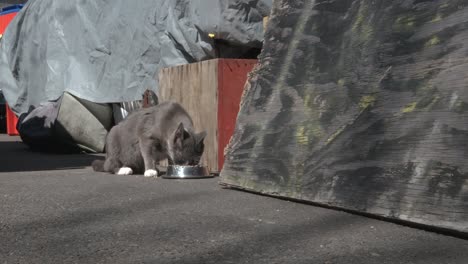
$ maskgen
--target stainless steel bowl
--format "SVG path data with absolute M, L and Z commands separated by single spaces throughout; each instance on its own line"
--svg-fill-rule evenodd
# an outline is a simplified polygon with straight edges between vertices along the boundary
M 167 168 L 166 174 L 161 176 L 163 177 L 161 178 L 172 179 L 185 179 L 204 178 L 208 178 L 213 177 L 206 166 L 187 166 L 173 165 L 169 165 Z

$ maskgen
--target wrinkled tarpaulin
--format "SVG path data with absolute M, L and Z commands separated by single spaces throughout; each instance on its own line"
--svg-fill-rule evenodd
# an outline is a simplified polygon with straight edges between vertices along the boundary
M 250 78 L 238 118 L 236 127 L 221 176 L 224 184 L 263 193 L 314 202 L 381 216 L 455 230 L 468 233 L 468 12 L 467 0 L 434 1 L 388 0 L 294 1 L 275 1 L 265 37 L 265 42 L 259 65 Z
M 57 99 L 66 91 L 80 98 L 98 103 L 121 102 L 139 100 L 146 89 L 157 90 L 157 71 L 163 67 L 214 58 L 213 40 L 208 37 L 208 33 L 214 33 L 215 37 L 237 44 L 259 48 L 263 39 L 262 17 L 268 15 L 272 0 L 208 0 L 150 0 L 128 1 L 123 0 L 109 1 L 80 1 L 30 0 L 10 24 L 1 42 L 0 51 L 0 85 L 9 104 L 17 114 L 26 112 L 30 106 L 37 106 L 41 103 Z

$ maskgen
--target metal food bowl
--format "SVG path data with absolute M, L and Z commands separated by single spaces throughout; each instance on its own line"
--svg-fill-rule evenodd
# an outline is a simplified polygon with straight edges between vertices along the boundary
M 213 177 L 206 166 L 189 166 L 173 165 L 169 165 L 167 168 L 166 174 L 161 176 L 163 177 L 161 178 L 172 179 L 190 179 L 205 178 L 209 178 Z

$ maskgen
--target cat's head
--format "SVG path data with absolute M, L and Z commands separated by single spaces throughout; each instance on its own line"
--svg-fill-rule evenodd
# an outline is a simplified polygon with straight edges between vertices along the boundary
M 185 129 L 183 124 L 181 122 L 173 135 L 171 142 L 172 143 L 169 160 L 169 164 L 182 165 L 198 165 L 200 161 L 202 155 L 204 151 L 204 140 L 206 136 L 206 132 L 205 131 L 198 133 L 190 132 Z

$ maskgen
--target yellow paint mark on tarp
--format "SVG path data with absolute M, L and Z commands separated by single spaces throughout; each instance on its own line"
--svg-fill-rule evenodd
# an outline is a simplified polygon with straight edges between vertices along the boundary
M 403 15 L 405 16 L 401 16 L 396 19 L 393 26 L 394 27 L 396 31 L 406 31 L 413 30 L 413 29 L 415 25 L 415 18 L 411 16 L 409 16 Z
M 307 145 L 311 144 L 313 140 L 316 140 L 322 138 L 325 134 L 320 124 L 316 121 L 315 122 L 311 120 L 311 122 L 306 124 L 304 124 L 297 126 L 295 135 L 296 141 L 297 144 L 302 145 Z
M 432 100 L 426 107 L 427 110 L 432 109 L 432 108 L 434 105 L 435 104 L 439 101 L 440 97 L 439 95 L 436 95 Z
M 352 27 L 353 31 L 359 34 L 361 40 L 366 41 L 370 39 L 373 34 L 373 29 L 369 21 L 365 21 L 370 17 L 369 14 L 369 8 L 366 4 L 366 3 L 362 2 L 359 8 L 358 12 L 356 16 L 356 19 Z
M 345 80 L 343 79 L 339 79 L 337 83 L 339 86 L 344 86 L 345 84 Z
M 355 31 L 362 26 L 364 22 L 368 12 L 368 8 L 364 2 L 361 2 L 361 4 L 359 8 L 356 20 L 354 24 L 353 25 L 352 29 Z
M 295 137 L 298 144 L 307 145 L 309 141 L 308 135 L 307 135 L 305 126 L 298 126 L 297 128 Z
M 415 25 L 414 24 L 415 18 L 414 17 L 406 16 L 402 16 L 396 19 L 398 20 L 395 21 L 398 25 L 403 26 L 411 27 Z
M 308 93 L 304 98 L 304 106 L 308 108 L 310 107 L 310 101 L 311 103 L 310 99 L 310 95 Z
M 439 14 L 437 14 L 430 22 L 432 23 L 437 22 L 442 20 L 442 16 Z
M 365 109 L 369 107 L 373 106 L 376 100 L 375 96 L 371 95 L 367 95 L 362 97 L 359 103 L 359 107 L 362 109 Z
M 417 103 L 418 102 L 415 102 L 411 103 L 405 106 L 402 110 L 403 113 L 407 113 L 412 112 L 415 110 Z
M 426 46 L 431 46 L 439 44 L 441 41 L 439 37 L 435 36 L 434 36 L 426 42 Z
M 345 130 L 346 126 L 344 126 L 342 127 L 335 132 L 327 139 L 326 144 L 328 144 L 335 140 L 338 136 L 339 135 Z
M 308 128 L 308 131 L 310 131 L 310 133 L 308 133 L 309 136 L 317 138 L 320 138 L 324 136 L 324 133 L 322 127 L 317 122 L 314 124 L 310 124 Z

